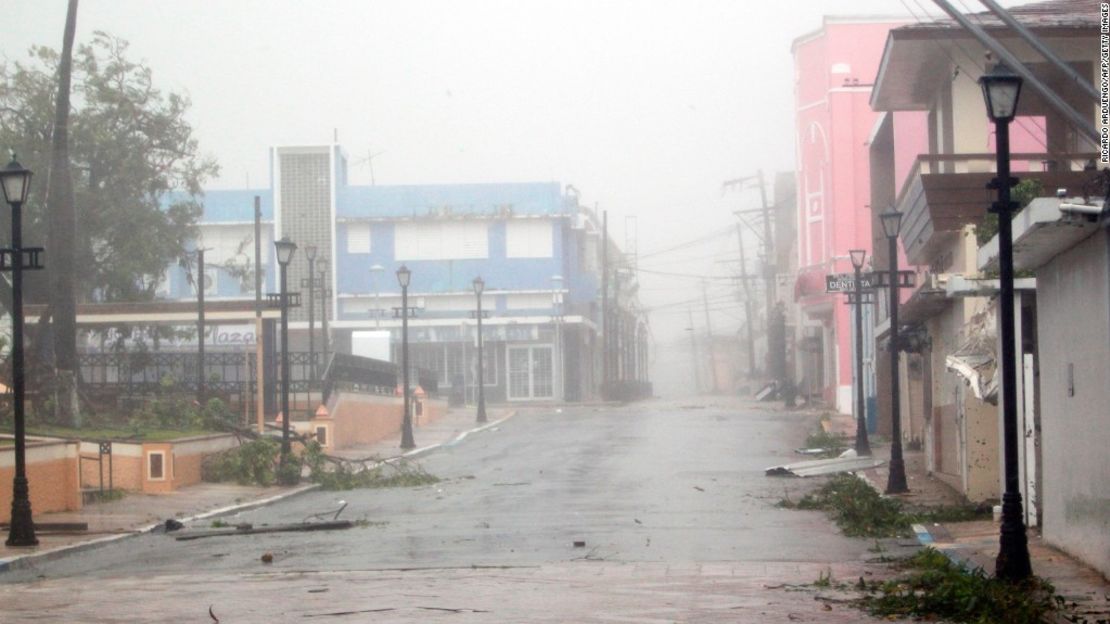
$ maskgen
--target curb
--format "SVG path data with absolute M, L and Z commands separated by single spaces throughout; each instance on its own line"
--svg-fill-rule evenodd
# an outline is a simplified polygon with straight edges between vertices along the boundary
M 48 550 L 0 559 L 0 574 L 9 571 L 27 568 L 35 563 L 55 560 L 65 556 L 97 548 L 121 540 L 149 533 L 162 526 L 164 522 L 158 522 L 122 533 L 100 537 L 90 540 L 61 546 Z M 175 519 L 184 523 L 262 507 L 321 488 L 320 484 L 307 484 L 290 490 L 262 499 L 222 507 Z M 478 427 L 462 432 L 447 442 L 422 447 L 383 461 L 400 458 L 413 458 L 430 453 L 441 448 L 446 448 L 459 443 L 469 435 L 491 429 L 516 416 L 517 410 L 512 410 L 506 416 Z
M 960 555 L 958 548 L 943 548 L 938 546 L 934 538 L 926 526 L 919 524 L 913 524 L 911 527 L 919 544 L 923 547 L 927 548 L 931 548 L 942 554 L 954 565 L 965 570 L 970 571 L 980 567 L 974 564 L 971 559 Z
M 153 532 L 157 528 L 163 526 L 164 522 L 158 522 L 121 533 L 61 546 L 48 550 L 0 559 L 0 573 L 29 567 L 35 563 L 55 560 L 65 556 L 97 548 L 121 540 Z M 264 506 L 320 488 L 320 484 L 308 484 L 266 498 L 223 507 L 176 519 L 181 522 L 188 522 Z
M 505 416 L 499 419 L 469 430 L 463 431 L 450 440 L 412 450 L 393 458 L 388 458 L 382 461 L 388 461 L 399 458 L 412 459 L 430 453 L 441 448 L 449 448 L 461 442 L 471 434 L 478 433 L 491 429 L 516 416 L 518 411 L 512 410 Z

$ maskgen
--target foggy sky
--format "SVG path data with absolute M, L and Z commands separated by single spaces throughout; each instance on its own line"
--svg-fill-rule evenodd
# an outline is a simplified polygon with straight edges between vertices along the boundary
M 735 223 L 730 210 L 758 205 L 758 191 L 722 194 L 721 181 L 763 169 L 766 174 L 794 169 L 792 40 L 821 26 L 821 15 L 908 15 L 899 0 L 768 2 L 504 2 L 480 1 L 411 2 L 244 0 L 82 0 L 78 15 L 78 42 L 89 41 L 94 30 L 104 30 L 131 42 L 130 58 L 148 63 L 157 86 L 192 97 L 191 120 L 203 152 L 217 158 L 223 174 L 210 188 L 267 187 L 267 148 L 272 145 L 327 143 L 335 132 L 350 157 L 352 184 L 371 182 L 365 155 L 375 152 L 374 173 L 378 184 L 454 183 L 558 180 L 580 189 L 582 202 L 608 211 L 614 238 L 623 244 L 625 216 L 636 215 L 639 252 L 648 253 Z M 0 0 L 6 28 L 0 51 L 9 60 L 20 59 L 34 42 L 60 48 L 66 0 Z M 721 277 L 735 271 L 736 239 L 732 236 L 709 241 L 682 254 L 665 254 L 643 259 L 644 269 Z M 701 297 L 698 279 L 643 273 L 641 299 L 649 306 Z M 713 279 L 709 289 L 714 333 L 735 333 L 742 317 L 728 281 Z M 686 306 L 672 306 L 652 315 L 653 334 L 660 345 L 685 336 Z M 704 313 L 698 306 L 694 325 L 704 332 Z

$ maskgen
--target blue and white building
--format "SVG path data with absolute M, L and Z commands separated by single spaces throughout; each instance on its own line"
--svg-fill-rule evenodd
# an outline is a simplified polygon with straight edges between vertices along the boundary
M 199 231 L 206 254 L 205 295 L 208 300 L 254 298 L 254 280 L 239 277 L 254 264 L 254 198 L 259 197 L 262 217 L 262 259 L 267 293 L 277 290 L 273 241 L 286 235 L 299 245 L 287 277 L 291 290 L 302 289 L 302 306 L 293 313 L 291 345 L 307 349 L 307 294 L 302 287 L 309 272 L 304 250 L 311 245 L 317 249 L 317 276 L 323 259 L 325 298 L 318 286 L 315 311 L 316 349 L 321 343 L 321 321 L 326 309 L 332 350 L 350 353 L 352 332 L 389 331 L 395 355 L 400 347 L 400 322 L 394 311 L 402 302 L 395 271 L 404 263 L 412 272 L 408 304 L 418 310 L 409 323 L 410 356 L 415 365 L 438 371 L 441 392 L 462 389 L 472 398 L 476 381 L 476 300 L 471 281 L 480 275 L 487 285 L 483 296 L 486 394 L 491 400 L 583 400 L 597 396 L 602 376 L 601 223 L 596 213 L 580 205 L 575 191 L 556 182 L 385 186 L 352 186 L 347 183 L 347 160 L 339 145 L 272 147 L 270 155 L 271 185 L 264 189 L 207 191 Z M 646 322 L 627 296 L 610 313 L 611 349 L 621 349 L 611 362 L 646 363 Z M 165 298 L 192 300 L 197 296 L 184 270 L 172 267 L 159 290 Z M 610 241 L 611 276 L 623 260 Z M 627 370 L 627 377 L 642 378 L 644 373 Z

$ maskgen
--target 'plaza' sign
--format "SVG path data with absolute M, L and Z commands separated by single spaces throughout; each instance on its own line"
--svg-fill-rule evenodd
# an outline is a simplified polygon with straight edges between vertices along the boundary
M 854 273 L 826 274 L 826 293 L 832 293 L 852 292 L 855 290 Z M 878 284 L 875 274 L 870 272 L 861 273 L 861 288 L 864 290 L 874 289 Z

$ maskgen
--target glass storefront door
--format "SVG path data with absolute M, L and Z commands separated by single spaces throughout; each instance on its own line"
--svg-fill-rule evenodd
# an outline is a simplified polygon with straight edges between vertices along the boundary
M 553 360 L 553 348 L 549 345 L 531 345 L 527 346 L 511 346 L 507 348 L 508 400 L 550 399 L 554 397 Z

